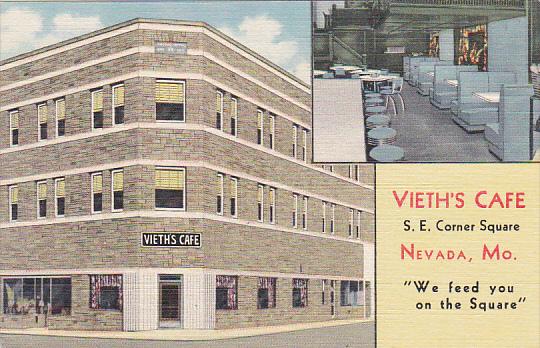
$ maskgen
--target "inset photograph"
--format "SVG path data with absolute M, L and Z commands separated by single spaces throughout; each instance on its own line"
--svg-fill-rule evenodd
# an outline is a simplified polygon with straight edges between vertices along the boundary
M 346 162 L 506 162 L 540 160 L 540 81 L 538 64 L 540 60 L 540 1 L 430 1 L 404 0 L 400 1 L 316 1 L 312 3 L 313 37 L 313 145 L 315 161 Z

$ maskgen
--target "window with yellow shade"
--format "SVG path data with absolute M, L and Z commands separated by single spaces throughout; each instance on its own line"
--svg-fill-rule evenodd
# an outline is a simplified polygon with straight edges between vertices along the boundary
M 163 80 L 157 80 L 155 86 L 156 119 L 159 121 L 185 121 L 185 84 L 183 81 Z
M 185 210 L 185 168 L 156 168 L 155 173 L 155 208 Z

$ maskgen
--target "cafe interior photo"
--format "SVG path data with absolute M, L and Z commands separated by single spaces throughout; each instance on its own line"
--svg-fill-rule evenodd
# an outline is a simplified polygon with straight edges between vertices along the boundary
M 313 31 L 313 132 L 314 160 L 330 162 L 365 161 L 370 162 L 506 162 L 540 160 L 540 1 L 525 0 L 374 0 L 368 1 L 314 1 L 312 7 Z

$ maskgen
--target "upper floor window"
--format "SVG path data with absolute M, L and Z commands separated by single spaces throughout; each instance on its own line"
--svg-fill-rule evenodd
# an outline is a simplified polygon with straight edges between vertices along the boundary
M 257 112 L 257 144 L 262 145 L 263 145 L 264 141 L 263 141 L 264 121 L 263 111 L 259 110 Z
M 329 165 L 329 171 L 333 173 L 334 171 L 334 166 L 333 165 Z
M 223 199 L 224 195 L 224 175 L 218 172 L 217 177 L 217 186 L 216 207 L 216 213 L 220 215 L 223 215 L 224 203 Z
M 9 217 L 10 221 L 14 221 L 18 220 L 18 186 L 14 185 L 9 187 Z
M 62 98 L 55 101 L 56 125 L 56 135 L 57 137 L 61 137 L 65 135 L 65 122 L 66 116 L 65 99 Z
M 335 233 L 335 227 L 336 229 L 335 222 L 335 204 L 332 204 L 331 209 L 331 214 L 330 229 L 330 233 L 333 234 Z
M 353 165 L 349 165 L 348 168 L 348 178 L 351 179 L 353 175 Z
M 297 145 L 298 131 L 298 127 L 297 125 L 293 125 L 293 134 L 292 153 L 292 157 L 296 158 L 297 156 Z
M 349 214 L 349 219 L 348 232 L 348 236 L 351 237 L 353 236 L 354 217 L 354 210 L 352 209 L 350 209 Z
M 298 194 L 293 194 L 293 202 L 292 221 L 292 226 L 293 228 L 297 228 L 298 224 L 297 220 L 298 208 Z
M 47 182 L 45 181 L 40 181 L 42 182 L 37 182 L 37 214 L 38 218 L 45 218 L 47 214 Z
M 184 210 L 185 208 L 185 169 L 181 168 L 157 168 L 155 172 L 155 207 L 160 208 Z
M 11 146 L 15 146 L 19 144 L 19 112 L 20 111 L 16 110 L 15 111 L 11 111 L 9 114 L 10 122 L 10 144 Z
M 361 216 L 361 211 L 357 211 L 357 221 L 355 234 L 357 234 L 354 236 L 358 239 L 360 238 L 360 234 Z
M 91 203 L 92 213 L 98 213 L 102 212 L 103 208 L 103 176 L 101 172 L 99 173 L 93 173 L 91 176 Z
M 112 113 L 113 125 L 124 124 L 124 116 L 125 94 L 125 88 L 123 84 L 118 84 L 112 87 Z
M 323 201 L 322 204 L 322 233 L 325 233 L 326 231 L 326 209 L 327 203 Z
M 183 81 L 161 80 L 156 81 L 156 93 L 155 97 L 156 107 L 156 120 L 161 121 L 185 121 L 185 84 Z
M 232 217 L 235 218 L 238 216 L 238 178 L 234 177 L 231 177 L 231 189 L 230 208 L 230 212 Z
M 220 130 L 223 130 L 223 111 L 224 105 L 223 98 L 223 94 L 221 91 L 217 91 L 216 94 L 216 128 Z
M 269 148 L 273 150 L 275 146 L 274 141 L 275 143 L 275 116 L 271 115 L 270 114 L 269 121 Z
M 354 165 L 354 179 L 357 181 L 361 180 L 360 179 L 359 169 L 359 165 Z
M 302 152 L 302 160 L 305 162 L 307 162 L 307 145 L 308 139 L 307 130 L 305 129 L 303 129 L 303 135 Z
M 238 137 L 238 102 L 237 98 L 232 97 L 234 98 L 231 98 L 231 114 L 230 127 L 231 135 Z
M 303 199 L 303 203 L 302 222 L 302 226 L 304 230 L 307 230 L 308 224 L 308 197 L 304 196 Z
M 63 217 L 65 214 L 65 179 L 63 178 L 59 178 L 55 180 L 55 213 L 56 217 Z
M 263 222 L 264 218 L 264 186 L 260 184 L 258 185 L 257 198 L 257 218 L 259 222 Z
M 42 103 L 37 106 L 38 116 L 38 140 L 46 140 L 47 138 L 47 126 L 48 110 L 47 105 L 46 103 Z
M 113 170 L 112 173 L 112 211 L 119 211 L 123 210 L 124 206 L 124 171 L 120 169 L 118 170 Z
M 102 129 L 104 124 L 103 119 L 103 90 L 101 89 L 92 92 L 92 129 Z
M 275 212 L 276 196 L 276 192 L 275 188 L 270 188 L 269 191 L 269 222 L 272 224 L 276 223 L 275 222 L 275 216 L 276 210 Z

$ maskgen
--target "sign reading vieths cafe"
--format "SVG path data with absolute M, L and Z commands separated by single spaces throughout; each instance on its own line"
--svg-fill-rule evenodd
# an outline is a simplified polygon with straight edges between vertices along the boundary
M 141 246 L 144 247 L 201 247 L 201 233 L 179 233 L 157 232 L 143 232 L 141 235 Z

